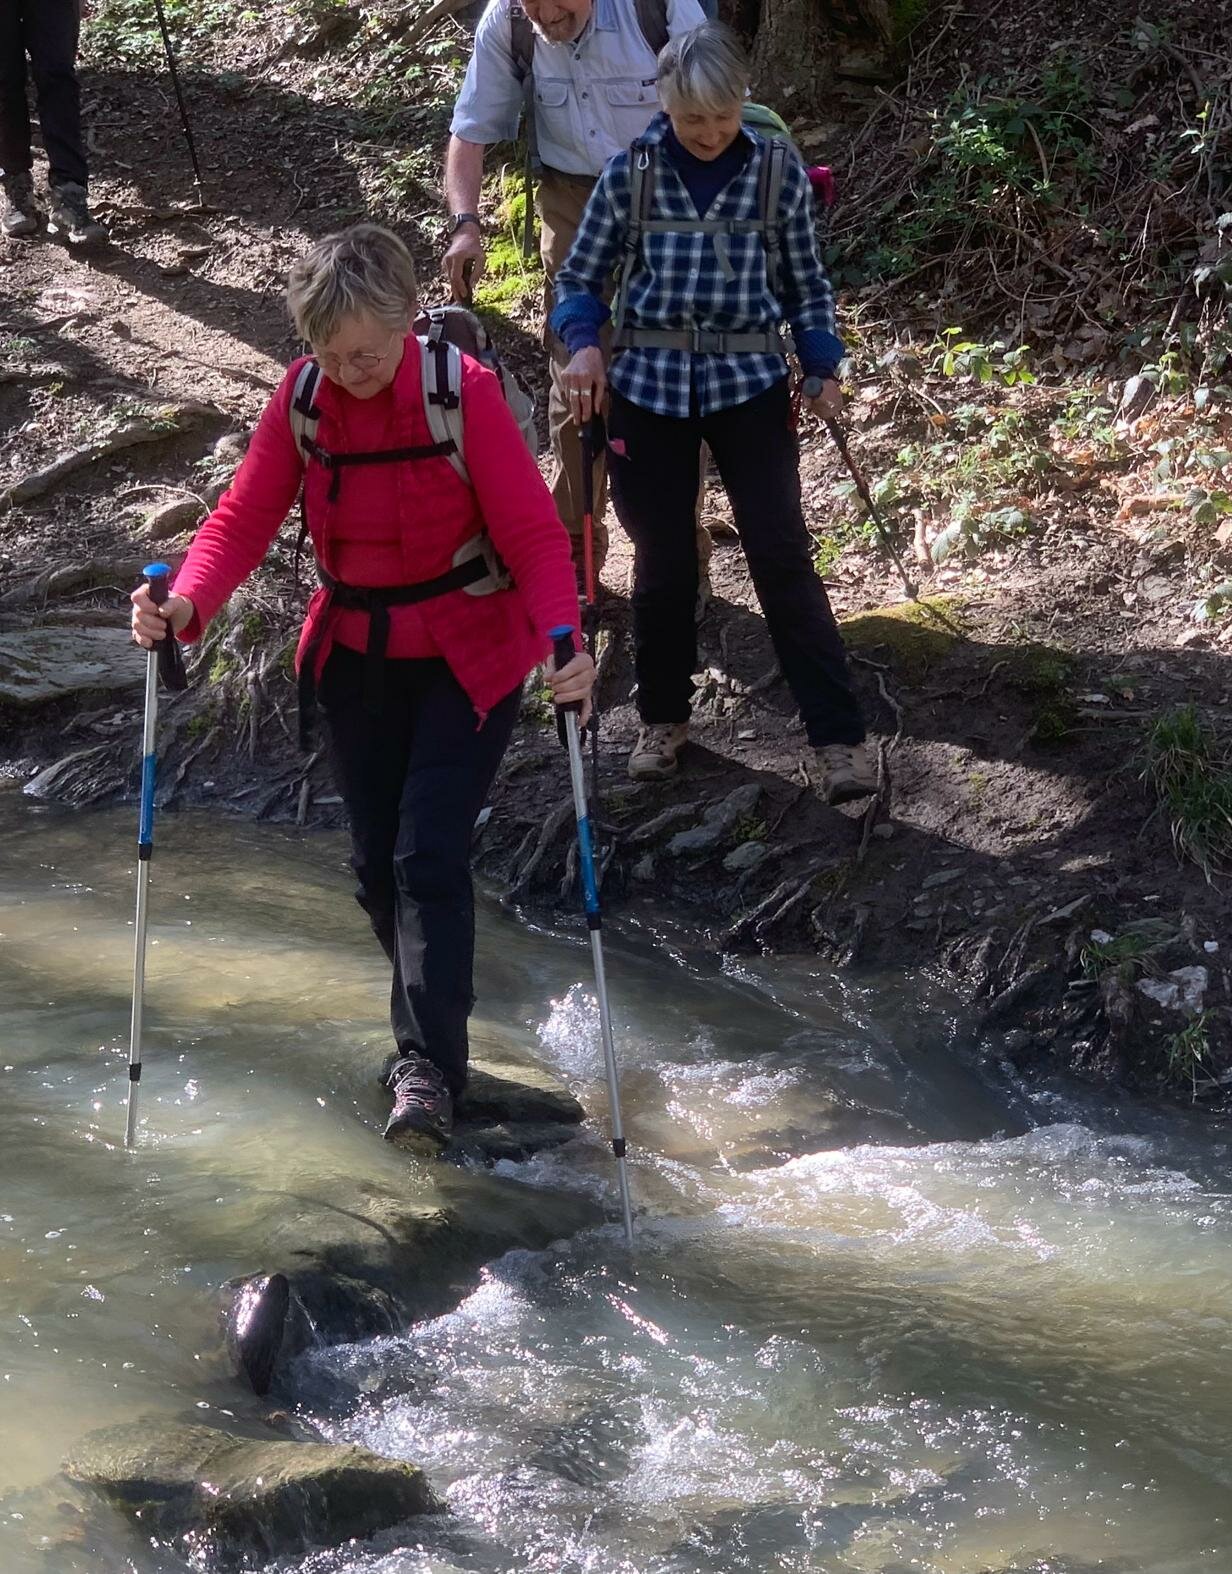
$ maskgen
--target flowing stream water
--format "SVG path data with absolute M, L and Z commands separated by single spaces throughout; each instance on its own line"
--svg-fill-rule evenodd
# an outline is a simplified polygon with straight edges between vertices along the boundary
M 300 1414 L 328 1436 L 422 1463 L 451 1509 L 369 1543 L 277 1564 L 301 1574 L 497 1574 L 518 1570 L 640 1574 L 816 1570 L 831 1574 L 981 1574 L 1004 1570 L 1178 1574 L 1232 1570 L 1232 1226 L 1225 1131 L 1208 1117 L 1144 1109 L 1058 1085 L 1026 1091 L 974 1059 L 960 1008 L 924 976 L 843 977 L 811 963 L 723 964 L 644 930 L 608 942 L 640 1234 L 632 1259 L 612 1226 L 497 1260 L 458 1309 L 389 1338 L 310 1353 L 296 1370 Z M 255 1417 L 263 1406 L 232 1381 L 219 1345 L 215 1290 L 230 1275 L 262 1266 L 261 1233 L 283 1195 L 355 1179 L 428 1198 L 443 1186 L 492 1208 L 503 1184 L 613 1196 L 600 1055 L 583 928 L 546 932 L 486 904 L 480 920 L 479 1019 L 522 1041 L 573 1086 L 596 1119 L 568 1146 L 488 1175 L 414 1162 L 378 1141 L 381 1101 L 371 1077 L 385 1046 L 385 968 L 351 901 L 342 842 L 216 818 L 164 818 L 154 866 L 142 1142 L 122 1151 L 132 934 L 133 815 L 57 813 L 8 795 L 0 801 L 0 1572 L 61 1574 L 23 1551 L 37 1534 L 2 1505 L 29 1502 L 83 1433 L 116 1420 Z M 184 1567 L 118 1530 L 92 1566 L 100 1574 Z

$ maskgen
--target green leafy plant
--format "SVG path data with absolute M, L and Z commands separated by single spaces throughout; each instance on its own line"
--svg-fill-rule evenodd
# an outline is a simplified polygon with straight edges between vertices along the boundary
M 964 338 L 961 327 L 946 328 L 934 350 L 933 366 L 948 377 L 969 377 L 980 383 L 998 383 L 1005 387 L 1032 384 L 1037 380 L 1030 368 L 1030 347 L 1023 345 L 1010 349 L 1000 340 L 989 343 Z
M 1200 1080 L 1209 1080 L 1211 1058 L 1210 1025 L 1213 1013 L 1207 1009 L 1193 1017 L 1184 1028 L 1170 1036 L 1164 1043 L 1163 1050 L 1169 1080 L 1181 1084 L 1189 1083 L 1192 1098 L 1196 1099 Z
M 1198 865 L 1209 883 L 1217 872 L 1232 868 L 1232 773 L 1226 753 L 1216 736 L 1192 704 L 1172 708 L 1160 715 L 1147 733 L 1140 775 L 1157 802 L 1153 814 L 1162 814 L 1167 819 L 1178 858 Z

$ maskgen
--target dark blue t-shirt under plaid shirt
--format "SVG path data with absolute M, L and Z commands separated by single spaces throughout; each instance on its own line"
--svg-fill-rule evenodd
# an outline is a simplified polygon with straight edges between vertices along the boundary
M 631 276 L 626 320 L 640 327 L 732 333 L 771 331 L 786 318 L 806 375 L 832 376 L 845 351 L 834 329 L 833 293 L 816 251 L 812 195 L 804 167 L 795 156 L 787 158 L 778 212 L 780 251 L 778 299 L 769 293 L 764 248 L 760 235 L 703 236 L 686 231 L 647 234 L 642 237 L 641 260 Z M 785 356 L 771 352 L 704 353 L 634 348 L 620 352 L 612 364 L 611 386 L 642 408 L 681 418 L 739 404 L 763 391 L 787 373 Z M 612 158 L 592 193 L 571 251 L 556 279 L 551 326 L 572 352 L 598 342 L 598 331 L 610 314 L 601 293 L 623 258 L 630 207 L 629 152 Z M 678 143 L 667 116 L 660 113 L 637 145 L 657 144 L 661 153 L 653 216 L 687 222 L 702 216 L 745 221 L 758 218 L 761 161 L 768 143 L 747 126 L 716 160 L 698 160 Z

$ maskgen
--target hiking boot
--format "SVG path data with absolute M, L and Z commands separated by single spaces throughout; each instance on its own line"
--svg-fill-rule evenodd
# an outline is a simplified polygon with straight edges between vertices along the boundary
M 32 178 L 28 173 L 5 175 L 2 182 L 5 199 L 4 211 L 0 216 L 0 228 L 6 236 L 13 238 L 32 235 L 38 230 L 40 211 L 35 200 Z
M 827 804 L 836 805 L 875 795 L 878 789 L 878 770 L 864 744 L 854 745 L 835 744 L 816 748 L 816 760 L 820 770 L 819 789 Z
M 66 237 L 74 245 L 95 243 L 106 239 L 106 229 L 90 214 L 85 187 L 71 183 L 65 183 L 49 188 L 48 231 L 50 235 Z
M 642 727 L 628 763 L 628 774 L 634 780 L 653 780 L 666 778 L 674 774 L 678 765 L 677 755 L 688 738 L 688 722 L 670 724 L 649 724 Z
M 427 1146 L 436 1152 L 450 1141 L 453 1128 L 453 1099 L 440 1070 L 425 1058 L 416 1054 L 407 1054 L 394 1061 L 385 1080 L 385 1085 L 393 1097 L 393 1107 L 383 1134 L 385 1139 Z

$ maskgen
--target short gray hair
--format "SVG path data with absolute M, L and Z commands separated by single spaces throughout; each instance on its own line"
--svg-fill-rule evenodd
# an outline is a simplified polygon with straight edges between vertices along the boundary
M 669 40 L 658 56 L 657 79 L 661 101 L 667 110 L 688 106 L 720 114 L 746 98 L 751 75 L 749 59 L 738 37 L 730 27 L 718 21 L 708 22 Z
M 290 270 L 287 291 L 288 309 L 298 334 L 311 345 L 327 344 L 345 318 L 367 313 L 390 330 L 407 329 L 418 308 L 418 292 L 413 259 L 399 237 L 377 225 L 362 222 L 318 241 Z

